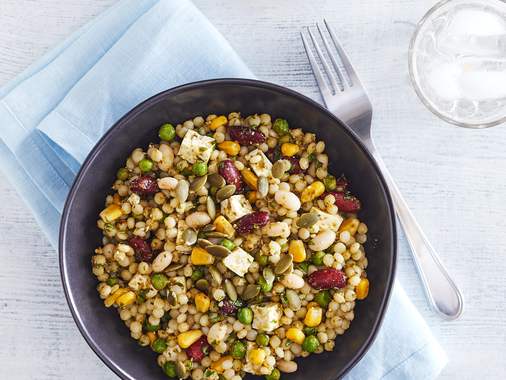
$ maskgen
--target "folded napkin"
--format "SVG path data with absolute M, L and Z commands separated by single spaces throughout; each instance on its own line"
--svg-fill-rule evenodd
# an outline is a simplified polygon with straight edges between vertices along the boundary
M 95 143 L 113 123 L 139 102 L 165 89 L 196 80 L 225 77 L 253 77 L 253 75 L 222 37 L 196 8 L 188 0 L 123 0 L 82 28 L 0 90 L 0 168 L 28 205 L 53 246 L 57 247 L 59 222 L 66 196 L 81 163 Z M 396 284 L 387 314 L 375 343 L 363 359 L 348 375 L 348 379 L 431 379 L 437 376 L 446 363 L 446 357 L 421 317 L 398 284 Z

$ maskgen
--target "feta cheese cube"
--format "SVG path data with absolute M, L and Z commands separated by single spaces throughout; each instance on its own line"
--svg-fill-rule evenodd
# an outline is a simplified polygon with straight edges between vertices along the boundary
M 279 304 L 275 303 L 265 303 L 267 304 L 252 305 L 251 308 L 253 312 L 254 316 L 253 320 L 252 327 L 257 330 L 261 330 L 266 332 L 270 332 L 274 330 L 280 326 L 280 321 L 282 314 L 282 312 Z
M 260 149 L 255 149 L 246 155 L 245 157 L 249 162 L 251 167 L 257 176 L 263 176 L 267 178 L 271 177 L 272 164 L 270 161 Z
M 254 258 L 245 251 L 239 247 L 237 247 L 225 258 L 223 260 L 223 264 L 229 269 L 233 272 L 242 277 L 247 273 L 250 266 L 253 262 Z
M 244 195 L 234 195 L 226 199 L 221 202 L 221 213 L 228 218 L 229 221 L 232 222 L 244 216 L 253 212 L 251 205 Z
M 331 230 L 337 232 L 343 220 L 342 216 L 337 215 L 333 215 L 326 213 L 322 211 L 317 208 L 313 207 L 309 212 L 318 214 L 319 218 L 318 222 L 313 226 L 318 226 L 318 231 Z
M 194 163 L 199 160 L 206 162 L 210 159 L 212 152 L 214 148 L 215 140 L 208 136 L 204 136 L 193 130 L 188 130 L 185 135 L 182 142 L 178 152 L 178 155 L 190 163 Z

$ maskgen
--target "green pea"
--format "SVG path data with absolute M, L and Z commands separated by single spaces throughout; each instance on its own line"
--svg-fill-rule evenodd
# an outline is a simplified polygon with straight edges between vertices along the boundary
M 337 185 L 337 182 L 335 177 L 331 175 L 327 175 L 323 180 L 324 185 L 326 190 L 328 191 L 332 191 L 336 189 Z
M 158 325 L 154 325 L 150 324 L 146 319 L 146 323 L 145 321 L 144 326 L 145 331 L 150 332 L 154 332 L 158 330 L 160 326 Z
M 246 351 L 246 344 L 241 341 L 235 341 L 232 346 L 230 351 L 231 355 L 234 359 L 241 359 L 245 357 Z
M 273 127 L 274 131 L 280 136 L 285 135 L 288 133 L 289 133 L 289 126 L 287 120 L 281 118 L 277 118 L 274 122 Z
M 200 279 L 204 276 L 204 272 L 203 268 L 199 267 L 198 267 L 194 269 L 191 276 L 192 281 L 195 282 Z
M 207 163 L 202 161 L 198 161 L 194 163 L 192 167 L 192 173 L 197 176 L 204 176 L 206 173 L 207 175 L 208 166 L 207 168 Z
M 317 331 L 316 328 L 312 327 L 304 327 L 303 330 L 304 335 L 306 336 L 315 335 Z
M 278 143 L 280 144 L 287 143 L 291 142 L 291 136 L 288 134 L 282 136 L 278 139 Z
M 153 342 L 152 347 L 153 351 L 158 352 L 156 353 L 161 353 L 165 351 L 167 347 L 167 344 L 165 340 L 160 338 L 158 338 Z
M 332 299 L 329 291 L 328 290 L 324 290 L 322 291 L 321 291 L 315 295 L 314 300 L 323 308 L 327 308 Z
M 259 284 L 262 291 L 264 292 L 268 292 L 272 290 L 273 286 L 273 284 L 269 284 L 265 279 L 263 276 L 260 276 L 258 280 L 258 284 Z
M 239 309 L 237 316 L 238 320 L 242 323 L 248 325 L 252 323 L 253 318 L 253 314 L 252 310 L 248 307 L 243 308 Z
M 256 260 L 260 266 L 266 266 L 268 262 L 268 257 L 267 255 L 263 255 L 259 254 L 256 256 Z
M 231 251 L 236 247 L 234 243 L 231 240 L 227 239 L 223 239 L 220 244 Z
M 124 181 L 128 179 L 129 173 L 128 169 L 123 167 L 124 168 L 120 168 L 117 173 L 117 179 Z
M 147 172 L 151 171 L 153 167 L 153 162 L 150 160 L 145 158 L 140 161 L 139 161 L 138 165 L 142 172 Z
M 159 130 L 159 136 L 162 140 L 169 141 L 173 140 L 175 138 L 176 134 L 175 128 L 174 128 L 172 124 L 168 123 L 166 123 L 161 126 Z
M 325 252 L 321 251 L 319 251 L 312 255 L 311 260 L 313 264 L 318 266 L 323 265 L 323 257 L 325 256 Z
M 299 264 L 298 267 L 301 270 L 305 273 L 309 272 L 308 271 L 309 263 L 305 262 L 303 262 Z
M 270 374 L 265 376 L 265 379 L 268 380 L 279 380 L 281 376 L 280 371 L 276 368 L 274 368 Z
M 318 339 L 313 335 L 310 335 L 305 338 L 302 344 L 302 348 L 303 350 L 308 352 L 311 353 L 315 352 L 318 347 L 319 343 Z
M 168 377 L 174 378 L 177 377 L 176 366 L 175 362 L 169 361 L 164 364 L 163 369 L 165 373 Z
M 152 285 L 156 288 L 154 289 L 160 290 L 164 288 L 168 285 L 169 281 L 169 279 L 164 274 L 160 273 L 156 273 L 152 275 L 151 279 Z
M 106 285 L 112 286 L 116 285 L 118 282 L 118 278 L 116 277 L 109 277 L 106 282 L 108 284 Z
M 268 345 L 270 340 L 269 336 L 263 333 L 258 333 L 256 339 L 256 343 L 260 346 L 266 346 Z

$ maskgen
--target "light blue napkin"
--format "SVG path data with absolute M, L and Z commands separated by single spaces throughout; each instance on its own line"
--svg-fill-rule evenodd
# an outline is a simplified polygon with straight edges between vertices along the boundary
M 59 221 L 66 196 L 81 163 L 94 144 L 109 127 L 131 108 L 143 100 L 165 89 L 196 80 L 224 77 L 253 77 L 253 75 L 222 37 L 188 0 L 123 0 L 82 28 L 0 90 L 0 168 L 27 203 L 53 246 L 57 247 Z M 427 326 L 400 286 L 396 284 L 387 315 L 376 341 L 365 357 L 348 375 L 348 379 L 431 379 L 436 377 L 446 363 L 446 356 L 431 334 Z

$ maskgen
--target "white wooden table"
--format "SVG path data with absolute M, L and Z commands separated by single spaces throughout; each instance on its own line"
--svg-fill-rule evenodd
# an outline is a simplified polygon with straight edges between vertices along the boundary
M 404 253 L 400 258 L 398 274 L 406 290 L 425 317 L 451 359 L 440 378 L 447 379 L 504 378 L 506 371 L 506 222 L 506 128 L 502 126 L 488 130 L 465 130 L 446 125 L 430 114 L 419 102 L 410 86 L 407 70 L 407 47 L 416 22 L 435 1 L 431 0 L 365 0 L 357 1 L 257 0 L 253 2 L 245 0 L 194 0 L 197 5 L 223 34 L 259 78 L 287 86 L 318 99 L 318 93 L 298 35 L 299 29 L 325 17 L 337 27 L 339 35 L 359 72 L 375 106 L 374 133 L 378 146 L 400 187 L 427 234 L 462 288 L 466 301 L 465 313 L 459 321 L 442 322 L 429 310 L 409 256 Z M 90 350 L 74 325 L 62 293 L 56 252 L 48 243 L 24 204 L 9 184 L 8 173 L 0 176 L 0 255 L 2 262 L 0 273 L 0 379 L 112 379 L 116 378 Z M 4 84 L 67 35 L 112 4 L 116 0 L 0 0 L 0 85 Z M 406 253 L 406 242 L 402 239 L 400 249 Z

